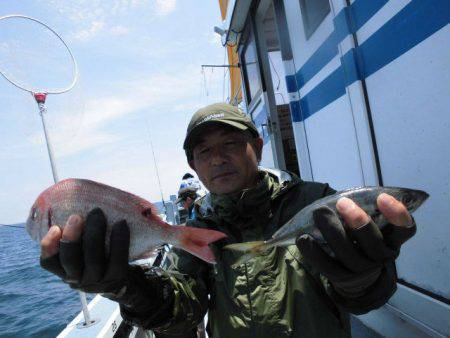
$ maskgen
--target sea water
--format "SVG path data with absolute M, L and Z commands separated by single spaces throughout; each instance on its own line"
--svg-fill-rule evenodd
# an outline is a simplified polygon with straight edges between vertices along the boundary
M 81 305 L 78 293 L 62 282 L 55 276 L 39 267 L 39 245 L 30 238 L 25 229 L 0 226 L 0 337 L 55 337 L 81 310 Z M 23 223 L 16 226 L 24 226 Z

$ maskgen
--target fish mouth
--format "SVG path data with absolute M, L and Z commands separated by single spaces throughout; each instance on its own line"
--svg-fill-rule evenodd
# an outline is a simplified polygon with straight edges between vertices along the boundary
M 31 238 L 36 241 L 40 240 L 39 239 L 39 233 L 38 228 L 31 218 L 28 218 L 26 224 L 26 230 Z
M 421 206 L 430 196 L 427 192 L 419 190 L 417 190 L 415 191 L 418 197 L 417 206 L 417 208 Z
M 421 190 L 409 189 L 411 190 L 407 191 L 407 195 L 402 199 L 402 201 L 406 206 L 409 212 L 412 212 L 418 209 L 430 196 L 427 192 Z

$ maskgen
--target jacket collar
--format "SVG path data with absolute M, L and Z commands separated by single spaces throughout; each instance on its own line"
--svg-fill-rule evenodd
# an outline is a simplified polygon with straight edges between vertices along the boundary
M 280 170 L 276 169 L 259 167 L 259 171 L 262 171 L 268 174 L 279 184 L 280 188 L 276 194 L 271 198 L 275 199 L 283 195 L 294 186 L 300 182 L 299 178 L 285 171 Z M 211 194 L 209 193 L 195 202 L 195 207 L 197 215 L 203 218 L 210 217 L 214 216 L 215 212 L 212 203 Z

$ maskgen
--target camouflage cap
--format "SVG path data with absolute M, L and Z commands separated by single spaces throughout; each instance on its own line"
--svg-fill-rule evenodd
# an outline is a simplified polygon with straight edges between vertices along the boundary
M 203 130 L 203 127 L 211 124 L 212 123 L 218 123 L 233 127 L 239 130 L 249 130 L 255 137 L 259 137 L 259 132 L 249 116 L 242 112 L 238 107 L 225 103 L 215 103 L 200 109 L 192 117 L 187 129 L 187 133 L 184 142 L 183 147 L 189 160 L 192 156 L 192 152 L 194 145 L 192 141 L 195 139 L 195 136 L 199 135 L 199 131 Z

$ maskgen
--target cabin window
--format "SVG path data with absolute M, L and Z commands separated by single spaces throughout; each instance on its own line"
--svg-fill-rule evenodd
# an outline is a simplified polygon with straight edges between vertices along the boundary
M 330 5 L 329 0 L 300 0 L 300 3 L 304 29 L 306 38 L 307 40 L 312 35 L 330 11 Z
M 255 98 L 261 87 L 259 76 L 259 68 L 256 49 L 256 43 L 254 34 L 252 29 L 251 30 L 245 43 L 243 51 L 241 55 L 244 73 L 244 76 L 247 101 L 248 104 Z

